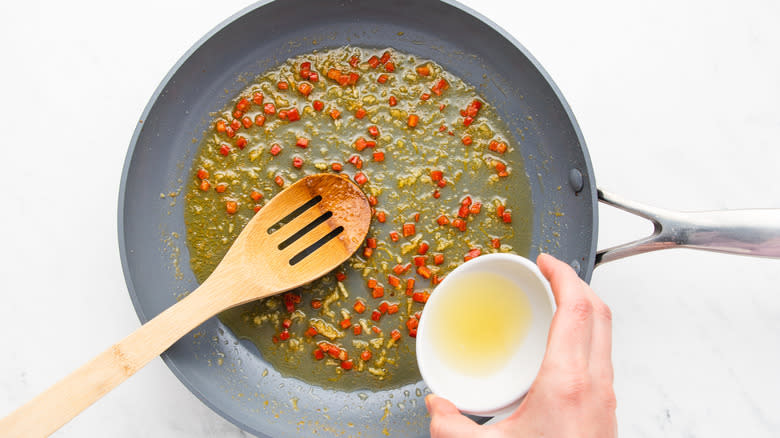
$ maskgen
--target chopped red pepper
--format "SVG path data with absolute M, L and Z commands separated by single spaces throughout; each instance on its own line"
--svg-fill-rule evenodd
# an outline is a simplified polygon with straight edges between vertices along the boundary
M 336 109 L 332 109 L 329 114 L 330 114 L 331 118 L 335 120 L 339 118 L 340 116 L 340 111 Z
M 253 126 L 253 122 L 251 118 L 247 116 L 244 116 L 242 119 L 242 125 L 247 129 Z
M 313 90 L 313 86 L 310 84 L 306 82 L 302 82 L 300 83 L 299 83 L 297 89 L 298 87 L 299 92 L 305 96 L 308 96 L 311 92 Z
M 337 172 L 341 172 L 343 170 L 343 166 L 341 163 L 335 162 L 331 164 L 332 171 L 333 170 Z
M 377 287 L 378 285 L 378 283 L 376 279 L 370 278 L 367 282 L 367 287 L 371 289 L 373 289 Z
M 481 255 L 481 249 L 477 248 L 476 248 L 469 250 L 467 254 L 464 257 L 464 262 L 468 261 Z
M 384 287 L 380 285 L 379 285 L 373 289 L 372 292 L 372 297 L 375 298 L 380 298 L 384 296 Z
M 497 238 L 493 238 L 491 241 L 491 246 L 496 249 L 499 249 L 501 245 L 500 240 Z
M 238 205 L 236 201 L 226 201 L 226 209 L 227 213 L 232 214 L 236 213 L 238 209 Z
M 381 318 L 382 315 L 379 310 L 374 310 L 371 315 L 371 319 L 378 322 Z
M 380 65 L 381 64 L 384 64 L 388 62 L 390 58 L 391 55 L 390 55 L 389 51 L 384 51 L 386 52 L 383 52 L 382 56 L 379 60 Z
M 411 268 L 411 264 L 404 265 L 398 264 L 393 268 L 393 272 L 398 275 L 400 275 L 406 272 Z
M 227 184 L 223 183 L 219 183 L 215 188 L 215 191 L 219 193 L 224 193 L 227 189 Z
M 373 153 L 373 160 L 377 162 L 383 162 L 385 158 L 385 153 L 382 151 L 377 151 Z
M 430 295 L 428 292 L 415 292 L 412 296 L 413 301 L 423 303 L 427 302 L 428 299 Z
M 227 122 L 224 120 L 219 119 L 215 124 L 215 129 L 217 132 L 224 133 L 226 130 L 227 126 Z
M 258 92 L 254 92 L 252 97 L 252 101 L 256 104 L 258 105 L 262 105 L 263 104 L 264 96 L 262 93 Z
M 414 235 L 416 232 L 414 223 L 404 223 L 402 227 L 403 237 L 408 237 Z
M 296 121 L 301 119 L 300 114 L 297 108 L 293 108 L 287 111 L 287 119 L 291 122 Z
M 227 144 L 222 144 L 220 147 L 219 152 L 221 155 L 226 156 L 230 153 L 231 149 L 230 148 Z
M 441 253 L 436 253 L 438 254 L 434 254 L 434 264 L 437 265 L 441 265 L 444 261 L 444 255 Z
M 418 248 L 417 254 L 423 255 L 426 254 L 429 248 L 429 244 L 426 242 L 422 242 Z
M 354 305 L 353 307 L 356 312 L 360 314 L 362 314 L 366 309 L 365 303 L 363 301 L 359 300 L 357 300 Z
M 433 182 L 437 182 L 442 180 L 443 178 L 443 172 L 439 170 L 432 170 L 430 174 L 430 177 Z
M 422 66 L 418 66 L 416 69 L 417 73 L 422 76 L 429 76 L 430 74 L 430 69 L 427 64 Z
M 352 324 L 350 319 L 349 318 L 345 318 L 340 322 L 340 326 L 342 329 L 346 329 L 350 327 Z
M 376 215 L 378 222 L 383 223 L 386 221 L 386 212 L 380 210 L 376 212 Z
M 380 74 L 378 78 L 377 77 L 377 82 L 383 84 L 387 82 L 389 78 L 386 74 Z
M 299 169 L 302 167 L 303 163 L 303 159 L 299 156 L 295 156 L 293 159 L 292 164 L 294 167 Z
M 441 215 L 437 220 L 438 225 L 442 225 L 440 226 L 446 225 L 450 223 L 450 221 L 445 215 Z
M 335 273 L 335 277 L 337 281 L 344 281 L 346 278 L 346 274 L 340 271 L 339 271 Z
M 263 198 L 263 194 L 257 191 L 253 191 L 250 193 L 250 197 L 255 201 L 258 201 Z
M 390 72 L 394 72 L 395 70 L 395 64 L 392 62 L 386 62 L 384 65 L 385 71 Z
M 266 103 L 263 108 L 264 112 L 267 114 L 273 114 L 276 112 L 275 105 L 272 103 Z
M 280 90 L 286 90 L 289 88 L 289 84 L 285 81 L 281 81 L 277 84 L 277 88 Z
M 400 237 L 397 231 L 391 231 L 389 234 L 389 236 L 393 242 L 397 242 L 398 241 Z
M 368 64 L 373 68 L 377 68 L 380 63 L 380 61 L 378 57 L 376 56 L 371 56 L 368 61 Z
M 401 334 L 399 330 L 398 329 L 394 329 L 391 333 L 390 335 L 393 340 L 396 341 L 400 340 L 401 338 Z
M 266 119 L 264 115 L 259 114 L 255 117 L 254 123 L 258 126 L 263 126 L 265 122 Z
M 464 135 L 462 138 L 462 143 L 467 146 L 472 144 L 473 142 L 473 140 L 471 136 L 469 135 Z
M 361 107 L 356 110 L 355 115 L 356 118 L 361 119 L 365 117 L 367 113 L 367 111 L 363 108 Z
M 391 95 L 388 100 L 389 106 L 396 106 L 398 102 L 396 97 Z
M 366 245 L 370 248 L 374 249 L 377 248 L 377 242 L 376 238 L 366 238 Z
M 413 128 L 417 126 L 419 122 L 419 116 L 415 115 L 416 114 L 413 114 L 409 115 L 407 124 L 408 126 Z
M 272 145 L 269 151 L 273 156 L 275 156 L 279 154 L 282 150 L 282 148 L 278 143 L 277 145 L 276 143 Z
M 504 223 L 512 223 L 511 210 L 505 210 L 502 215 L 502 219 Z
M 353 55 L 350 59 L 349 62 L 350 66 L 351 66 L 354 68 L 356 68 L 360 61 L 358 56 L 357 55 Z
M 480 202 L 476 202 L 470 206 L 470 210 L 469 210 L 471 214 L 479 214 L 481 210 L 482 205 Z
M 353 362 L 350 358 L 350 360 L 345 360 L 341 362 L 341 368 L 345 370 L 351 370 L 353 367 Z
M 311 307 L 314 309 L 318 309 L 323 306 L 321 305 L 323 304 L 321 300 L 317 299 L 313 299 L 311 302 Z
M 465 205 L 461 205 L 458 211 L 458 217 L 463 218 L 467 218 L 469 213 L 469 207 Z
M 420 100 L 426 101 L 430 99 L 431 95 L 427 93 L 423 93 L 420 97 Z
M 315 360 L 322 360 L 324 357 L 324 353 L 321 349 L 317 349 L 313 352 Z
M 383 315 L 386 313 L 389 307 L 389 303 L 386 301 L 382 301 L 378 307 L 379 312 Z
M 324 103 L 323 102 L 319 100 L 315 100 L 313 103 L 313 107 L 315 111 L 322 111 L 324 107 Z
M 393 303 L 388 306 L 387 311 L 388 314 L 394 314 L 398 312 L 399 310 L 399 304 L 395 303 Z
M 302 137 L 298 137 L 295 145 L 301 148 L 307 148 L 309 143 L 309 139 Z
M 275 176 L 274 180 L 277 185 L 281 187 L 282 186 L 284 185 L 284 181 L 282 177 L 278 175 L 276 176 Z
M 363 251 L 363 257 L 366 258 L 370 258 L 373 253 L 373 249 L 369 247 L 365 247 Z
M 207 179 L 209 176 L 209 174 L 207 170 L 203 169 L 199 169 L 197 172 L 197 178 L 201 179 L 202 180 Z
M 365 350 L 361 353 L 360 358 L 364 361 L 368 361 L 371 359 L 372 355 L 372 354 L 369 350 Z
M 359 172 L 354 175 L 354 180 L 358 185 L 362 185 L 368 182 L 368 178 L 364 173 L 360 172 Z
M 441 96 L 443 91 L 447 90 L 449 88 L 449 84 L 446 80 L 442 78 L 431 88 L 431 91 L 438 96 Z
M 236 140 L 235 144 L 239 149 L 243 149 L 245 148 L 247 144 L 247 140 L 245 137 L 241 136 L 239 136 Z
M 377 137 L 379 134 L 379 130 L 377 126 L 373 125 L 368 127 L 368 133 L 373 137 Z
M 414 255 L 413 260 L 414 265 L 418 267 L 423 266 L 426 264 L 427 260 L 427 258 L 423 256 L 415 256 Z
M 292 320 L 288 318 L 285 318 L 282 323 L 282 326 L 285 328 L 290 328 L 292 324 Z
M 432 276 L 432 271 L 426 266 L 418 266 L 417 269 L 417 273 L 423 277 L 423 278 L 428 279 Z
M 206 180 L 202 180 L 199 187 L 201 191 L 208 191 L 210 187 L 210 183 Z
M 438 199 L 441 195 L 439 191 L 440 190 L 434 190 L 433 194 L 433 198 Z
M 455 218 L 452 222 L 452 226 L 458 229 L 463 232 L 466 230 L 467 226 L 467 222 L 464 220 L 460 218 Z
M 389 274 L 388 277 L 388 283 L 392 286 L 397 288 L 400 287 L 400 278 L 396 277 L 395 275 Z
M 356 336 L 361 334 L 362 332 L 362 328 L 360 324 L 354 324 L 352 328 L 353 328 L 353 334 L 356 335 Z
M 308 337 L 313 337 L 317 335 L 318 333 L 318 331 L 313 327 L 309 327 L 305 332 L 304 334 Z M 316 350 L 319 351 L 321 350 Z

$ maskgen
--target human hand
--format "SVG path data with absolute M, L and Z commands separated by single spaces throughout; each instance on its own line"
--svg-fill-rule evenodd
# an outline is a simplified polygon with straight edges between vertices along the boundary
M 461 414 L 450 401 L 432 394 L 426 397 L 426 405 L 431 416 L 431 438 L 528 437 L 564 438 L 583 437 L 613 438 L 617 436 L 616 403 L 613 387 L 613 370 L 611 358 L 611 311 L 592 290 L 568 265 L 549 255 L 541 254 L 537 259 L 537 264 L 543 274 L 550 282 L 557 307 L 550 329 L 545 355 L 538 374 L 521 405 L 507 418 L 494 424 L 481 426 Z

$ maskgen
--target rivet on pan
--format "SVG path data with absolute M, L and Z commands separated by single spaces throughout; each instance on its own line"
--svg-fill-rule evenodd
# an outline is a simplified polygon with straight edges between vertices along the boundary
M 574 191 L 575 193 L 579 193 L 583 189 L 584 183 L 583 176 L 580 170 L 575 168 L 570 170 L 569 175 L 569 182 L 570 186 Z
M 580 274 L 581 266 L 579 262 L 580 261 L 574 260 L 570 263 L 570 265 L 574 270 L 577 274 Z

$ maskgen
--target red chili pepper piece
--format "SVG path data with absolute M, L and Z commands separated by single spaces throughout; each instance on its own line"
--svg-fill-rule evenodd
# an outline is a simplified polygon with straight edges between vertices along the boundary
M 419 116 L 415 115 L 416 114 L 413 114 L 409 115 L 407 124 L 408 126 L 413 128 L 417 126 L 419 122 Z
M 239 149 L 243 149 L 245 148 L 247 144 L 247 140 L 245 137 L 241 136 L 239 136 L 236 140 L 235 144 Z
M 388 283 L 392 286 L 397 288 L 400 287 L 400 278 L 397 277 L 397 276 L 390 274 L 388 274 Z
M 307 148 L 309 143 L 309 139 L 302 137 L 298 137 L 295 145 L 301 148 Z
M 295 156 L 293 159 L 292 164 L 294 167 L 300 169 L 302 166 L 304 162 L 302 158 L 298 156 Z
M 413 262 L 416 267 L 424 266 L 426 264 L 427 260 L 427 258 L 423 256 L 414 256 L 413 258 Z
M 333 170 L 337 172 L 341 172 L 343 170 L 343 166 L 341 163 L 335 162 L 331 164 L 332 171 Z
M 426 242 L 422 242 L 418 248 L 417 254 L 423 255 L 426 254 L 429 248 L 429 244 Z
M 275 176 L 274 180 L 277 185 L 281 187 L 282 186 L 284 185 L 284 181 L 282 177 L 278 175 L 276 176 Z
M 226 130 L 227 126 L 227 122 L 224 120 L 218 120 L 215 124 L 215 129 L 217 132 L 224 133 Z
M 442 180 L 443 178 L 443 172 L 439 170 L 432 170 L 430 174 L 430 177 L 433 182 L 437 182 Z
M 383 84 L 387 82 L 389 78 L 386 74 L 380 74 L 378 78 L 377 77 L 377 82 Z
M 462 232 L 466 230 L 467 225 L 466 221 L 460 218 L 457 218 L 452 221 L 452 226 L 458 229 Z
M 391 333 L 390 335 L 393 340 L 397 342 L 398 341 L 401 339 L 401 334 L 399 330 L 398 329 L 394 329 Z
M 250 194 L 250 198 L 254 200 L 254 201 L 258 201 L 263 198 L 263 194 L 257 191 L 252 191 Z
M 226 209 L 227 213 L 232 214 L 236 213 L 238 209 L 238 205 L 236 201 L 226 201 Z
M 395 70 L 395 64 L 392 62 L 386 62 L 384 65 L 385 71 L 390 72 L 394 72 Z
M 329 113 L 332 119 L 336 120 L 337 119 L 340 117 L 340 111 L 336 109 L 332 109 Z
M 367 62 L 372 68 L 376 68 L 380 63 L 380 61 L 378 57 L 376 56 L 371 56 Z
M 442 226 L 450 223 L 450 221 L 445 215 L 441 215 L 438 219 L 437 217 L 437 224 Z
M 324 109 L 324 104 L 323 102 L 319 100 L 315 100 L 313 103 L 313 107 L 315 111 L 322 111 L 323 107 Z
M 264 124 L 266 119 L 265 116 L 261 115 L 257 115 L 254 121 L 255 125 L 259 126 L 263 126 Z
M 361 107 L 356 110 L 355 115 L 356 118 L 361 119 L 365 117 L 367 113 L 367 111 L 363 108 Z
M 368 178 L 364 173 L 360 172 L 359 172 L 354 175 L 354 180 L 358 185 L 362 185 L 368 182 Z
M 227 184 L 223 183 L 219 183 L 215 188 L 215 191 L 219 193 L 224 193 L 227 189 Z
M 384 296 L 384 287 L 380 285 L 379 285 L 372 289 L 372 297 L 375 298 L 380 298 Z
M 368 350 L 364 350 L 361 354 L 360 357 L 363 361 L 369 361 L 372 357 L 372 353 Z
M 378 322 L 381 318 L 382 315 L 379 310 L 374 310 L 371 315 L 371 319 Z
M 473 142 L 473 140 L 471 136 L 469 135 L 464 135 L 462 138 L 462 143 L 467 146 L 472 144 Z
M 264 112 L 267 114 L 273 114 L 276 112 L 275 105 L 272 103 L 266 103 L 263 108 Z
M 254 92 L 252 97 L 252 101 L 256 104 L 258 105 L 262 105 L 263 104 L 264 96 L 262 93 L 258 92 Z
M 313 337 L 317 335 L 318 333 L 318 331 L 313 327 L 309 327 L 305 332 L 304 334 L 308 337 Z M 316 351 L 320 351 L 321 353 L 321 350 L 316 350 L 315 351 L 316 354 Z
M 507 224 L 512 222 L 511 211 L 509 210 L 505 210 L 502 215 L 502 219 L 504 223 L 508 223 Z
M 414 235 L 416 232 L 414 223 L 404 223 L 402 227 L 402 232 L 404 237 L 408 237 Z
M 373 125 L 368 127 L 368 132 L 371 136 L 376 138 L 379 134 L 379 130 L 377 126 Z
M 430 294 L 426 292 L 415 292 L 412 296 L 413 301 L 423 303 L 427 302 L 428 298 L 429 298 Z
M 388 100 L 389 106 L 396 106 L 398 102 L 396 97 L 391 95 Z
M 219 152 L 221 155 L 226 156 L 230 153 L 231 149 L 230 148 L 227 144 L 222 144 L 220 147 Z
M 354 309 L 357 313 L 362 314 L 366 309 L 365 303 L 363 301 L 359 300 L 357 300 L 353 306 Z
M 395 231 L 391 231 L 389 234 L 390 237 L 393 242 L 397 242 L 400 238 L 399 234 Z
M 493 238 L 491 241 L 491 246 L 496 249 L 499 249 L 501 245 L 500 240 L 497 238 Z
M 281 81 L 277 84 L 277 88 L 280 90 L 286 90 L 289 88 L 289 84 L 285 81 Z
M 418 75 L 425 76 L 429 76 L 430 74 L 430 69 L 427 64 L 422 66 L 418 66 L 416 69 L 416 73 L 417 71 Z
M 449 88 L 449 84 L 446 80 L 442 78 L 431 88 L 431 91 L 438 96 L 441 96 L 443 91 L 447 90 Z
M 434 264 L 437 265 L 441 265 L 444 261 L 444 255 L 441 253 L 436 253 L 438 254 L 434 254 Z
M 361 334 L 362 332 L 362 326 L 361 328 L 360 324 L 354 324 L 353 327 L 353 334 L 356 335 L 356 336 Z
M 386 222 L 386 212 L 380 210 L 376 212 L 376 215 L 378 222 L 382 223 Z
M 207 170 L 203 169 L 199 169 L 197 172 L 197 178 L 201 179 L 202 180 L 207 179 L 209 176 L 209 174 Z
M 276 143 L 272 145 L 269 151 L 273 156 L 275 156 L 279 154 L 282 150 L 282 148 L 278 143 L 277 145 Z
M 476 248 L 469 250 L 467 254 L 464 257 L 464 262 L 468 261 L 481 255 L 481 249 L 477 248 Z
M 471 205 L 469 210 L 471 214 L 479 214 L 481 210 L 482 205 L 480 202 L 476 202 Z
M 297 108 L 293 108 L 287 111 L 287 117 L 290 122 L 300 120 L 300 114 Z

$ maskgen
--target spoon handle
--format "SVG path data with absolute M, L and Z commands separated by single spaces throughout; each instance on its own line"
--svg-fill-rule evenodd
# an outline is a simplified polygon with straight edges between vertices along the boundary
M 0 437 L 43 437 L 51 434 L 163 352 L 175 342 L 207 319 L 230 305 L 225 303 L 224 294 L 215 293 L 219 288 L 208 281 L 185 298 L 164 311 L 118 343 L 109 348 L 0 421 Z

